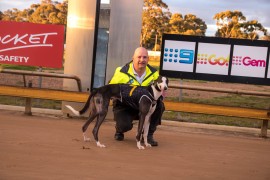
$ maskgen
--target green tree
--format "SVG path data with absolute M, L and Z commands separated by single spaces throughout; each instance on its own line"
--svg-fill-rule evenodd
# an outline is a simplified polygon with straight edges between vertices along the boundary
M 57 1 L 46 0 L 41 2 L 43 3 L 41 4 L 33 4 L 28 8 L 21 11 L 15 8 L 0 13 L 0 16 L 1 20 L 6 21 L 29 22 L 45 24 L 62 24 L 66 25 L 67 23 L 67 17 L 68 3 L 69 2 L 65 1 L 62 3 L 57 2 Z
M 257 39 L 259 38 L 259 33 L 262 33 L 266 35 L 267 31 L 257 20 L 246 21 L 246 18 L 241 11 L 226 11 L 215 14 L 214 19 L 217 21 L 216 24 L 218 28 L 216 35 L 218 37 L 232 38 Z
M 262 40 L 270 41 L 270 35 L 268 34 L 269 35 L 262 36 L 261 39 Z
M 55 5 L 56 9 L 60 10 L 59 11 L 57 15 L 57 17 L 61 23 L 59 24 L 65 24 L 66 26 L 67 22 L 68 7 L 68 3 L 69 2 L 65 1 L 62 3 L 58 3 Z
M 163 33 L 168 31 L 168 25 L 171 14 L 169 11 L 167 4 L 165 3 L 161 0 L 144 0 L 144 5 L 142 19 L 141 43 L 141 45 L 149 49 L 153 49 L 155 45 L 157 45 L 161 43 L 161 38 Z
M 205 36 L 205 31 L 206 33 L 207 26 L 203 20 L 199 18 L 192 14 L 188 14 L 183 17 L 183 15 L 179 13 L 175 13 L 177 14 L 173 14 L 169 22 L 169 25 L 170 29 L 169 33 L 173 34 L 177 34 L 194 35 Z
M 22 22 L 26 21 L 26 22 L 28 21 L 27 17 L 28 19 L 28 14 L 27 10 L 25 10 L 21 11 L 16 8 L 12 8 L 14 9 L 8 10 L 3 12 L 2 15 L 1 20 L 6 21 L 13 21 Z
M 60 10 L 56 8 L 53 4 L 49 4 L 45 3 L 47 4 L 42 4 L 35 7 L 36 9 L 29 18 L 29 22 L 45 24 L 63 24 L 63 22 L 58 17 L 59 12 L 60 14 Z

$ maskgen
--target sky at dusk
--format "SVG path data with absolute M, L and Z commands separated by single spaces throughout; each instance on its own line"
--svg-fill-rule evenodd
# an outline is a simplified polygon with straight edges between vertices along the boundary
M 193 14 L 205 21 L 208 27 L 206 35 L 209 36 L 214 36 L 216 30 L 215 21 L 212 17 L 217 13 L 228 10 L 234 11 L 235 10 L 241 11 L 248 21 L 253 20 L 258 20 L 270 33 L 270 1 L 268 0 L 220 0 L 216 1 L 212 0 L 162 0 L 167 4 L 171 13 L 180 13 L 183 15 L 189 14 Z M 8 9 L 16 8 L 21 10 L 30 7 L 31 4 L 35 4 L 40 3 L 40 0 L 0 0 L 0 11 L 4 11 Z M 102 0 L 102 3 L 108 3 L 110 0 Z M 62 0 L 58 0 L 58 2 L 62 2 Z
M 229 10 L 234 11 L 236 10 L 241 11 L 246 18 L 247 21 L 254 20 L 258 20 L 264 27 L 268 29 L 268 33 L 270 33 L 270 1 L 268 0 L 163 0 L 169 7 L 170 11 L 173 13 L 181 13 L 182 15 L 189 14 L 193 14 L 205 21 L 208 27 L 207 35 L 214 35 L 216 29 L 215 25 L 216 23 L 213 18 L 215 14 L 221 12 Z

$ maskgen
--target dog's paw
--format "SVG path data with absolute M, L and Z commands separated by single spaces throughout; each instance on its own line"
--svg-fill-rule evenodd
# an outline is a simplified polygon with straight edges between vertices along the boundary
M 83 138 L 85 142 L 87 142 L 91 141 L 91 138 L 88 138 L 85 134 L 84 132 L 83 134 Z
M 95 143 L 97 144 L 97 146 L 101 148 L 105 148 L 106 147 L 103 143 L 102 145 L 99 141 Z
M 144 149 L 145 149 L 144 146 L 141 145 L 140 141 L 138 141 L 137 144 L 138 149 L 141 149 L 139 150 Z
M 84 137 L 84 141 L 86 142 L 90 142 L 91 140 L 91 138 Z
M 145 146 L 148 147 L 152 147 L 151 144 L 147 143 L 145 143 Z

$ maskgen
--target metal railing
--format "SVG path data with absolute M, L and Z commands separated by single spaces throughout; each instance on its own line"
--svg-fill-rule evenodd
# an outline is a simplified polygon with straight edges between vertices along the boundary
M 181 90 L 183 89 L 201 91 L 213 92 L 226 93 L 237 94 L 242 95 L 246 95 L 261 96 L 270 97 L 270 92 L 249 91 L 245 90 L 238 90 L 222 88 L 204 87 L 200 86 L 184 85 L 169 84 L 169 88 L 173 88 Z M 261 136 L 263 137 L 267 137 L 268 121 L 269 120 L 264 120 L 262 121 L 261 132 Z M 270 105 L 265 116 L 269 117 L 266 119 L 269 119 L 270 115 Z
M 184 85 L 180 85 L 172 84 L 168 86 L 170 87 L 168 88 L 183 89 L 193 90 L 204 91 L 212 92 L 227 93 L 238 94 L 242 95 L 246 95 L 263 96 L 270 97 L 270 92 L 266 92 L 252 91 L 241 90 L 237 90 L 222 88 L 223 89 L 219 88 L 207 87 L 198 86 Z
M 2 69 L 1 71 L 0 69 L 0 73 L 5 73 L 21 75 L 23 76 L 24 84 L 25 87 L 27 87 L 27 85 L 25 77 L 26 75 L 31 76 L 37 76 L 48 77 L 63 78 L 68 79 L 72 79 L 76 80 L 79 92 L 82 92 L 81 81 L 79 77 L 74 75 L 68 74 L 60 74 L 54 73 L 38 72 L 32 71 L 18 70 Z

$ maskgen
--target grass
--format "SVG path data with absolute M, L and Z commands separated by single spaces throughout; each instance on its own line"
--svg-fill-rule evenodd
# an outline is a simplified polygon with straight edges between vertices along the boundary
M 61 101 L 46 100 L 40 99 L 32 99 L 32 107 L 42 108 L 53 109 L 61 109 Z M 25 106 L 25 98 L 19 97 L 0 96 L 0 104 L 8 105 Z M 28 66 L 14 65 L 4 64 L 0 64 L 0 67 L 4 69 L 22 70 L 31 71 L 38 71 L 36 70 L 40 67 Z M 43 70 L 52 71 L 58 70 L 60 69 L 48 68 L 43 68 Z M 22 85 L 23 82 L 20 81 L 16 84 L 21 85 Z
M 187 122 L 198 123 L 211 124 L 224 125 L 244 127 L 250 127 L 257 128 L 261 127 L 262 121 L 258 120 L 251 119 L 245 118 L 230 117 L 211 115 L 197 114 L 178 112 L 169 112 L 165 111 L 163 115 L 163 119 L 169 119 L 174 121 Z M 254 108 L 265 109 L 269 106 L 270 98 L 251 97 L 245 97 L 238 95 L 231 95 L 227 96 L 221 97 L 216 97 L 212 99 L 201 99 L 183 98 L 183 101 L 187 102 L 191 102 L 209 104 L 214 104 L 218 105 L 222 104 L 224 105 L 241 107 Z M 51 109 L 56 109 L 61 110 L 61 101 L 57 101 L 37 99 L 32 99 L 32 107 L 44 108 Z M 16 97 L 0 96 L 0 104 L 13 105 L 21 106 L 25 106 L 25 98 Z M 177 100 L 175 98 L 171 100 Z M 270 129 L 270 123 L 269 126 Z
M 60 110 L 61 108 L 61 101 L 48 100 L 38 99 L 32 99 L 32 107 L 41 108 L 51 109 L 55 109 Z M 0 104 L 8 105 L 25 106 L 25 105 L 26 98 L 18 97 L 0 96 Z
M 39 67 L 33 66 L 29 66 L 15 65 L 3 64 L 1 65 L 0 63 L 0 67 L 3 69 L 7 69 L 20 70 L 33 71 L 37 71 Z M 44 70 L 52 71 L 59 70 L 59 68 L 55 69 L 56 68 L 41 68 Z
M 198 114 L 174 112 L 165 112 L 163 115 L 163 119 L 168 119 L 176 121 L 187 122 L 199 123 L 210 124 L 227 125 L 231 126 L 250 127 L 257 128 L 261 127 L 262 120 L 257 120 L 245 118 L 229 117 L 212 115 Z M 185 94 L 181 101 L 187 102 L 200 103 L 205 104 L 220 105 L 236 107 L 250 108 L 263 109 L 269 109 L 270 103 L 270 98 L 266 97 L 260 97 L 241 95 L 230 95 L 210 98 L 210 99 L 191 98 L 186 95 Z M 166 99 L 174 101 L 178 101 L 178 98 L 168 98 Z M 270 128 L 270 123 L 268 127 Z
M 186 102 L 201 103 L 206 104 L 219 105 L 239 107 L 249 108 L 268 109 L 270 105 L 270 98 L 266 97 L 262 97 L 242 95 L 227 95 L 209 98 L 200 98 L 200 93 L 198 93 L 191 95 L 187 93 L 183 93 L 182 101 Z M 210 124 L 215 124 L 235 126 L 259 128 L 261 125 L 261 120 L 246 119 L 234 117 L 230 117 L 210 115 L 199 114 L 172 112 L 165 112 L 163 115 L 163 119 L 168 119 L 176 121 L 188 122 Z M 61 109 L 61 101 L 46 100 L 38 99 L 32 99 L 32 107 L 44 108 L 51 109 Z M 25 106 L 25 98 L 17 97 L 0 96 L 0 104 L 10 105 Z M 13 65 L 2 65 L 3 68 L 8 69 L 13 69 L 35 71 L 38 67 L 17 66 Z M 179 97 L 166 97 L 166 100 L 178 101 Z M 205 81 L 197 81 L 200 83 L 205 83 Z M 155 58 L 152 62 L 158 62 Z M 184 82 L 188 82 L 190 80 L 183 80 Z M 47 69 L 52 71 L 55 69 Z
M 157 69 L 161 68 L 160 67 L 160 57 L 159 56 L 153 57 L 155 56 L 149 56 L 149 64 Z
M 262 121 L 260 120 L 248 119 L 247 117 L 246 119 L 234 117 L 217 116 L 213 115 L 195 114 L 190 113 L 174 112 L 165 112 L 163 115 L 163 119 L 169 119 L 175 121 L 184 122 L 199 123 L 208 124 L 225 125 L 232 126 L 245 127 L 260 128 L 262 123 Z M 270 128 L 270 123 L 268 126 L 269 130 Z
M 6 69 L 21 70 L 35 71 L 39 68 L 38 67 L 28 66 L 24 66 L 14 65 L 10 65 L 6 64 L 1 66 L 3 67 L 1 68 Z
M 244 95 L 229 95 L 216 97 L 210 98 L 197 98 L 201 95 L 200 94 L 196 94 L 196 98 L 189 97 L 189 94 L 184 93 L 182 100 L 184 102 L 200 103 L 205 104 L 220 105 L 237 107 L 250 108 L 264 109 L 268 109 L 270 105 L 270 98 L 268 97 L 260 97 Z M 178 101 L 178 97 L 166 97 L 167 100 L 174 101 Z

